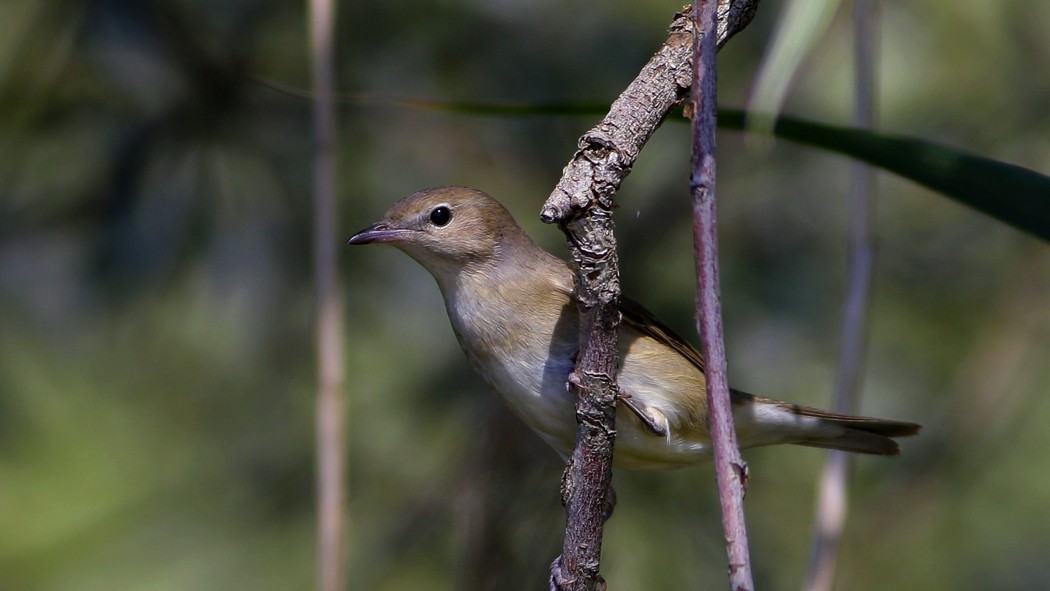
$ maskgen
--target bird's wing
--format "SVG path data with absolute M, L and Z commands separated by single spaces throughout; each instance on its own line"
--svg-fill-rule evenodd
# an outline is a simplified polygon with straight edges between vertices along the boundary
M 687 359 L 701 371 L 705 372 L 705 364 L 701 353 L 671 329 L 657 319 L 652 313 L 636 302 L 626 297 L 621 297 L 620 309 L 623 322 L 627 325 L 641 333 L 671 348 Z
M 706 374 L 705 362 L 701 353 L 684 339 L 663 323 L 644 307 L 630 298 L 622 297 L 620 306 L 623 322 L 630 327 L 662 344 L 671 348 L 689 361 L 702 372 Z M 731 403 L 735 405 L 744 405 L 752 403 L 755 397 L 745 392 L 730 388 Z

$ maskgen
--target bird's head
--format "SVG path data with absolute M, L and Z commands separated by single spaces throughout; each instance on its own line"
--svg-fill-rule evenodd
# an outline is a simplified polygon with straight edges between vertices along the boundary
M 352 245 L 376 243 L 389 243 L 404 251 L 425 267 L 440 282 L 453 278 L 468 267 L 494 265 L 503 257 L 507 248 L 524 240 L 531 243 L 506 209 L 495 199 L 480 191 L 464 187 L 440 187 L 417 192 L 397 202 L 374 224 L 353 235 L 347 242 Z

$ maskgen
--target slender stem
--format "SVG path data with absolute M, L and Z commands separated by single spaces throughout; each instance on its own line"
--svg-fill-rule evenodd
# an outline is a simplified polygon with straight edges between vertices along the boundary
M 697 280 L 697 327 L 706 361 L 707 395 L 716 478 L 721 502 L 729 565 L 730 586 L 735 591 L 754 589 L 751 571 L 743 504 L 748 469 L 741 457 L 735 435 L 727 377 L 720 303 L 716 206 L 715 110 L 716 106 L 716 0 L 698 0 L 694 5 L 694 27 L 697 33 L 694 39 L 693 114 L 693 171 L 690 185 L 694 204 L 694 240 Z
M 335 191 L 335 116 L 333 95 L 334 77 L 334 5 L 332 0 L 310 0 L 310 29 L 313 73 L 315 154 L 314 203 L 314 260 L 317 302 L 316 324 L 318 367 L 317 421 L 318 515 L 318 578 L 320 591 L 342 591 L 345 586 L 346 493 L 345 488 L 345 399 L 343 394 L 344 370 L 343 301 L 337 278 L 335 223 L 337 217 Z
M 859 161 L 852 164 L 851 182 L 849 245 L 849 266 L 839 358 L 834 387 L 834 409 L 844 413 L 854 413 L 858 404 L 869 330 L 869 316 L 874 257 L 874 206 L 875 178 L 873 168 Z M 814 538 L 808 570 L 803 587 L 806 591 L 830 591 L 833 585 L 840 544 L 848 510 L 848 478 L 851 461 L 845 452 L 831 451 L 828 456 L 819 486 Z M 853 125 L 858 128 L 870 129 L 873 125 L 876 81 L 875 75 L 878 21 L 876 0 L 853 0 L 854 54 L 855 77 L 854 86 Z

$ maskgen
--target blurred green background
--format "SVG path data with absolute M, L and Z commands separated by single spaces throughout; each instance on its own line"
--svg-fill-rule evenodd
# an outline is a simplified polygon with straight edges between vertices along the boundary
M 132 589 L 308 589 L 315 578 L 310 103 L 259 84 L 259 79 L 307 89 L 305 3 L 278 0 L 6 0 L 0 3 L 0 589 L 14 591 Z M 871 348 L 862 411 L 926 425 L 896 459 L 859 458 L 839 578 L 841 589 L 1045 589 L 1050 587 L 1050 362 L 1050 253 L 1046 244 L 899 179 L 882 176 Z M 544 589 L 548 565 L 559 550 L 563 525 L 557 457 L 506 412 L 467 365 L 451 333 L 436 287 L 422 269 L 390 247 L 341 250 L 347 300 L 351 547 L 351 590 Z M 344 2 L 339 17 L 339 89 L 391 96 L 468 101 L 612 101 L 661 42 L 677 4 L 627 0 L 604 2 Z M 749 391 L 811 405 L 828 405 L 845 278 L 848 160 L 782 142 L 753 141 L 730 131 L 719 135 L 723 289 L 731 382 Z M 1050 2 L 884 2 L 879 127 L 944 143 L 1045 172 L 1050 171 Z M 539 208 L 594 116 L 511 119 L 348 105 L 340 110 L 340 222 L 345 236 L 375 220 L 394 200 L 421 188 L 449 183 L 476 186 L 501 198 L 542 245 L 563 254 L 562 235 L 537 221 Z M 616 474 L 619 505 L 606 533 L 603 573 L 615 589 L 723 588 L 726 566 L 710 466 L 672 472 Z M 625 290 L 684 334 L 693 334 L 687 126 L 668 123 L 653 138 L 620 193 L 618 225 Z M 797 589 L 808 555 L 816 476 L 824 455 L 818 450 L 780 447 L 748 452 L 753 475 L 747 505 L 758 588 Z M 834 124 L 848 122 L 850 86 L 849 12 L 842 10 L 801 71 L 785 111 Z M 765 0 L 754 23 L 720 54 L 720 99 L 727 107 L 743 104 L 781 6 Z

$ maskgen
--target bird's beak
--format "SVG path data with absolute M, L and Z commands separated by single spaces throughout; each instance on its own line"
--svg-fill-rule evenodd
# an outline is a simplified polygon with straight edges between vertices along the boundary
M 394 228 L 383 222 L 379 222 L 358 232 L 349 238 L 348 243 L 350 245 L 393 242 L 404 238 L 409 231 L 401 228 Z

